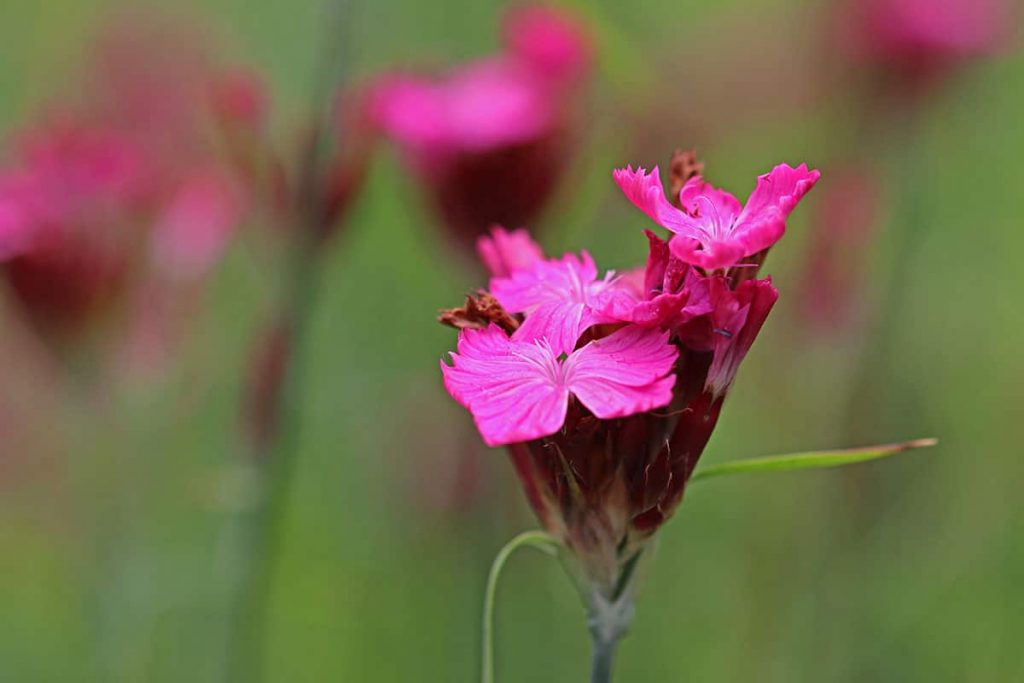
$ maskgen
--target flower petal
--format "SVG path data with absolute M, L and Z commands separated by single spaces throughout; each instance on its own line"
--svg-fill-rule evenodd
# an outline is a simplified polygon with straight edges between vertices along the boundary
M 581 333 L 597 321 L 592 307 L 601 292 L 608 286 L 608 282 L 596 280 L 597 270 L 593 260 L 586 251 L 579 256 L 568 254 L 562 258 L 536 262 L 531 269 L 514 271 L 508 278 L 491 278 L 490 291 L 508 312 L 525 314 L 524 323 L 516 333 L 516 340 L 524 342 L 546 338 L 556 354 L 571 352 Z
M 451 353 L 452 366 L 440 361 L 445 387 L 455 400 L 469 409 L 484 440 L 490 447 L 539 438 L 557 432 L 564 422 L 569 393 L 561 379 L 562 374 L 555 354 L 546 343 L 522 343 L 512 340 L 495 324 L 484 330 L 465 329 L 460 334 L 457 353 Z
M 678 356 L 678 349 L 668 342 L 670 333 L 631 325 L 623 328 L 606 337 L 591 342 L 569 356 L 564 365 L 565 382 L 571 392 L 599 419 L 608 419 L 631 415 L 667 405 L 671 400 L 675 376 L 670 372 Z
M 544 258 L 543 251 L 526 230 L 521 228 L 509 231 L 499 226 L 493 226 L 489 237 L 485 235 L 478 238 L 476 245 L 478 255 L 490 272 L 493 277 L 507 277 L 516 271 L 528 269 Z
M 721 396 L 730 388 L 740 364 L 747 354 L 778 297 L 778 292 L 771 283 L 770 279 L 745 281 L 733 293 L 724 288 L 715 310 L 712 314 L 714 339 L 713 359 L 707 375 L 706 386 L 714 395 Z
M 658 224 L 672 232 L 697 239 L 702 233 L 700 225 L 684 212 L 672 206 L 666 198 L 657 166 L 648 175 L 643 168 L 632 169 L 629 165 L 626 169 L 616 169 L 613 173 L 613 177 L 629 200 Z
M 733 238 L 719 239 L 704 237 L 700 240 L 692 239 L 677 235 L 669 242 L 672 255 L 684 262 L 711 271 L 727 268 L 736 264 L 747 254 L 742 244 Z
M 593 311 L 583 303 L 575 303 L 571 301 L 544 303 L 526 316 L 524 322 L 512 337 L 517 341 L 525 343 L 545 339 L 556 354 L 569 353 L 575 348 L 577 342 L 584 331 L 597 322 Z
M 742 206 L 733 195 L 712 185 L 704 180 L 702 176 L 697 175 L 689 179 L 680 192 L 679 198 L 680 204 L 685 211 L 692 215 L 699 213 L 703 215 L 712 212 L 724 225 L 731 225 L 735 219 L 742 211 Z
M 372 123 L 386 134 L 406 145 L 421 147 L 444 143 L 447 132 L 442 95 L 435 84 L 421 77 L 402 74 L 390 74 L 372 84 L 367 95 L 368 114 Z
M 821 174 L 816 170 L 808 170 L 806 163 L 794 168 L 781 163 L 769 173 L 759 176 L 756 187 L 736 221 L 732 235 L 734 242 L 742 246 L 744 256 L 752 255 L 770 247 L 784 235 L 786 219 L 802 198 L 815 185 Z

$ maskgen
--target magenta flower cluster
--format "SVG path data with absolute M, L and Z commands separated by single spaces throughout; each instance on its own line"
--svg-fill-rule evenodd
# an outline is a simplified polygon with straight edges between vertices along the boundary
M 446 388 L 472 415 L 486 444 L 507 446 L 534 509 L 548 530 L 571 546 L 598 585 L 611 585 L 625 562 L 673 511 L 717 420 L 723 400 L 778 296 L 770 280 L 756 278 L 768 250 L 783 236 L 788 215 L 818 180 L 818 171 L 782 164 L 760 177 L 746 205 L 705 181 L 692 157 L 682 153 L 673 163 L 673 197 L 667 199 L 657 171 L 618 169 L 613 175 L 627 198 L 671 235 L 667 240 L 648 230 L 649 254 L 645 268 L 601 275 L 588 252 L 547 259 L 525 231 L 496 228 L 479 242 L 479 253 L 492 275 L 487 291 L 470 297 L 465 307 L 445 312 L 441 320 L 460 328 L 457 351 L 441 367 Z
M 522 322 L 510 337 L 496 325 L 462 332 L 452 366 L 442 364 L 447 389 L 476 416 L 483 438 L 492 446 L 545 437 L 560 429 L 570 393 L 601 419 L 626 416 L 667 405 L 671 401 L 672 369 L 679 355 L 675 344 L 669 343 L 669 331 L 697 350 L 711 351 L 713 358 L 706 385 L 716 394 L 723 394 L 777 295 L 769 280 L 748 279 L 733 287 L 729 284 L 758 267 L 759 257 L 783 235 L 787 215 L 818 179 L 818 172 L 781 165 L 760 178 L 745 208 L 730 194 L 712 186 L 698 175 L 688 180 L 678 196 L 678 208 L 666 199 L 657 170 L 617 170 L 614 177 L 628 198 L 658 224 L 676 234 L 667 243 L 649 231 L 650 255 L 646 269 L 620 274 L 609 272 L 601 278 L 589 252 L 548 260 L 524 230 L 509 232 L 497 227 L 489 238 L 481 238 L 478 251 L 493 275 L 488 289 L 507 312 L 521 316 Z M 608 337 L 596 337 L 593 327 L 618 326 Z M 586 388 L 600 382 L 605 394 L 598 400 Z

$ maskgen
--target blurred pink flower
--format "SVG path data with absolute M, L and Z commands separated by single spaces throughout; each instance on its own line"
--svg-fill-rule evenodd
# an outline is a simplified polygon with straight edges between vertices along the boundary
M 486 444 L 494 446 L 535 439 L 553 434 L 560 429 L 565 419 L 570 394 L 601 420 L 623 417 L 666 405 L 671 399 L 675 377 L 669 373 L 678 355 L 677 349 L 668 342 L 669 333 L 636 327 L 626 327 L 569 353 L 564 361 L 559 360 L 560 353 L 543 338 L 533 341 L 512 340 L 499 326 L 493 324 L 484 330 L 463 329 L 459 339 L 458 352 L 450 354 L 454 365 L 441 364 L 445 385 L 454 398 L 471 411 Z
M 1006 0 L 862 0 L 843 4 L 837 21 L 843 46 L 854 60 L 874 63 L 905 80 L 917 81 L 926 80 L 968 58 L 992 53 L 1004 44 L 1012 29 L 1015 11 L 1012 3 Z
M 67 332 L 110 302 L 127 272 L 132 250 L 139 239 L 138 219 L 145 206 L 144 190 L 148 177 L 142 152 L 118 132 L 64 118 L 35 126 L 22 134 L 13 159 L 0 182 L 0 208 L 6 219 L 3 255 L 6 260 L 5 272 L 14 294 L 38 326 L 46 331 Z
M 458 243 L 471 250 L 477 238 L 493 225 L 531 225 L 548 202 L 569 162 L 574 124 L 574 103 L 590 67 L 590 47 L 581 24 L 566 13 L 542 7 L 526 7 L 509 12 L 504 23 L 505 49 L 497 55 L 451 69 L 448 73 L 434 77 L 410 73 L 395 73 L 380 78 L 367 89 L 366 104 L 370 124 L 398 143 L 408 162 L 425 187 L 444 226 Z
M 168 203 L 156 223 L 152 244 L 152 257 L 160 270 L 170 278 L 188 280 L 200 277 L 219 260 L 243 211 L 243 199 L 240 186 L 219 168 L 200 169 L 183 179 L 181 185 L 171 193 Z
M 411 153 L 414 162 L 426 168 L 445 162 L 445 157 L 462 152 L 479 152 L 506 145 L 522 144 L 541 136 L 553 125 L 558 112 L 549 92 L 530 68 L 515 60 L 499 58 L 466 66 L 451 72 L 444 81 L 433 81 L 423 77 L 400 75 L 390 77 L 379 84 L 370 103 L 372 115 L 385 132 L 403 145 Z
M 670 244 L 673 254 L 683 261 L 710 271 L 737 266 L 743 258 L 753 256 L 770 247 L 783 236 L 787 217 L 800 200 L 815 184 L 820 174 L 803 164 L 795 168 L 781 163 L 769 173 L 759 177 L 756 187 L 744 207 L 733 196 L 706 183 L 700 175 L 690 178 L 679 194 L 679 209 L 666 200 L 657 167 L 649 175 L 643 168 L 615 170 L 614 176 L 621 189 L 632 202 L 658 224 L 676 234 Z
M 502 33 L 507 50 L 529 65 L 536 74 L 553 80 L 558 84 L 571 83 L 585 77 L 593 59 L 593 47 L 588 33 L 577 19 L 555 8 L 539 5 L 523 5 L 510 10 L 505 18 Z
M 119 335 L 152 340 L 160 330 L 176 329 L 182 321 L 156 321 L 160 314 L 179 315 L 186 309 L 177 298 L 195 298 L 196 285 L 219 258 L 255 195 L 245 185 L 251 181 L 225 152 L 223 117 L 258 118 L 263 107 L 253 78 L 242 79 L 233 71 L 215 68 L 196 32 L 160 17 L 138 15 L 117 19 L 101 33 L 82 77 L 86 87 L 77 97 L 64 96 L 15 138 L 0 174 L 0 258 L 13 295 L 44 336 L 65 339 L 85 330 L 107 310 L 118 309 Z M 149 331 L 126 332 L 137 323 Z M 254 135 L 245 144 L 262 144 Z

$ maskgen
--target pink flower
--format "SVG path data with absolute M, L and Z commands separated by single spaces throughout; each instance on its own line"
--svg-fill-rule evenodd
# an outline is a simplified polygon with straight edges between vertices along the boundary
M 577 20 L 555 8 L 538 5 L 527 5 L 514 8 L 507 14 L 503 29 L 504 42 L 510 52 L 533 67 L 536 73 L 560 82 L 571 82 L 585 76 L 593 57 L 589 37 Z
M 847 50 L 855 59 L 881 62 L 910 77 L 927 76 L 932 72 L 963 59 L 993 52 L 1004 42 L 1014 21 L 1012 4 L 1006 0 L 862 0 L 844 5 L 840 18 L 843 42 Z
M 409 166 L 417 175 L 444 227 L 460 246 L 472 250 L 477 238 L 493 225 L 532 226 L 553 195 L 569 161 L 574 144 L 575 104 L 590 66 L 590 50 L 580 23 L 557 11 L 533 6 L 509 13 L 505 28 L 507 46 L 497 54 L 457 67 L 438 75 L 399 73 L 382 76 L 368 87 L 366 110 L 369 125 L 398 143 Z
M 16 177 L 0 177 L 0 263 L 21 252 L 28 246 L 30 227 L 28 213 L 20 191 L 21 179 Z
M 505 33 L 508 44 L 506 52 L 453 69 L 440 78 L 402 73 L 384 77 L 371 88 L 368 105 L 371 119 L 387 134 L 406 146 L 422 166 L 437 163 L 425 155 L 483 151 L 505 146 L 522 144 L 546 135 L 557 121 L 564 106 L 563 97 L 565 86 L 585 74 L 590 62 L 586 36 L 578 22 L 549 8 L 536 6 L 519 8 L 506 16 Z
M 514 271 L 508 278 L 492 278 L 489 289 L 507 311 L 526 314 L 524 323 L 515 334 L 517 340 L 528 341 L 545 338 L 556 353 L 568 353 L 572 350 L 583 331 L 600 322 L 607 322 L 599 313 L 601 306 L 601 295 L 612 285 L 614 273 L 608 273 L 604 279 L 598 281 L 596 266 L 587 251 L 580 255 L 568 254 L 559 259 L 537 261 L 531 269 Z
M 91 219 L 101 221 L 110 217 L 111 211 L 137 210 L 143 205 L 152 175 L 152 166 L 146 159 L 143 150 L 129 137 L 112 127 L 92 124 L 69 113 L 24 130 L 18 138 L 16 163 L 9 172 L 20 176 L 22 206 L 36 227 L 42 230 L 55 231 Z
M 820 174 L 802 164 L 796 168 L 781 163 L 769 173 L 759 177 L 756 187 L 744 207 L 730 194 L 707 184 L 700 175 L 690 179 L 679 193 L 680 208 L 676 208 L 666 199 L 657 168 L 649 174 L 643 169 L 619 169 L 614 172 L 615 180 L 629 199 L 655 222 L 676 234 L 671 243 L 672 253 L 685 262 L 711 271 L 729 268 L 740 263 L 743 258 L 752 256 L 769 248 L 784 235 L 786 218 L 800 200 L 816 183 Z
M 460 335 L 457 353 L 450 354 L 454 365 L 441 364 L 446 388 L 456 400 L 470 410 L 486 444 L 496 446 L 540 438 L 557 432 L 564 422 L 570 397 L 574 396 L 599 419 L 623 417 L 666 405 L 671 399 L 675 377 L 669 373 L 678 355 L 676 348 L 668 343 L 668 333 L 629 326 L 575 350 L 563 361 L 546 339 L 527 341 L 511 339 L 495 324 L 484 330 L 464 329 Z
M 553 123 L 557 113 L 555 103 L 534 72 L 515 60 L 494 59 L 462 67 L 440 81 L 413 75 L 396 75 L 382 81 L 372 92 L 370 99 L 370 115 L 384 132 L 406 146 L 414 162 L 427 168 L 439 161 L 433 155 L 450 155 L 461 151 L 477 152 L 507 145 L 522 144 L 543 135 Z
M 21 134 L 11 166 L 4 171 L 0 186 L 0 255 L 6 262 L 4 273 L 13 294 L 39 330 L 61 334 L 72 331 L 98 311 L 109 306 L 121 290 L 133 247 L 138 235 L 136 226 L 144 206 L 150 171 L 140 150 L 121 133 L 65 117 L 43 123 Z
M 205 274 L 219 259 L 241 217 L 243 205 L 240 189 L 227 175 L 215 168 L 199 170 L 183 180 L 179 188 L 171 195 L 169 203 L 155 227 L 152 248 L 153 258 L 161 272 L 176 280 L 195 279 Z
M 816 172 L 782 166 L 761 179 L 745 209 L 731 196 L 706 184 L 696 173 L 701 165 L 690 154 L 674 173 L 673 182 L 680 189 L 677 206 L 668 202 L 655 173 L 620 171 L 615 175 L 629 197 L 655 219 L 677 232 L 670 243 L 648 231 L 649 253 L 646 266 L 601 278 L 588 252 L 545 260 L 530 240 L 499 232 L 481 241 L 481 255 L 495 274 L 488 291 L 469 297 L 465 307 L 444 312 L 439 320 L 461 330 L 453 366 L 441 362 L 445 385 L 451 395 L 471 412 L 486 443 L 506 445 L 530 503 L 543 525 L 571 548 L 596 593 L 613 598 L 642 548 L 681 502 L 685 487 L 712 433 L 737 372 L 779 295 L 768 279 L 757 280 L 761 253 L 780 235 L 786 216 L 818 177 Z M 736 260 L 714 263 L 710 259 L 731 249 L 736 259 L 751 256 L 749 267 L 730 268 Z M 690 245 L 700 237 L 713 247 L 707 251 Z M 737 235 L 710 223 L 712 215 Z M 749 233 L 770 234 L 761 245 Z
M 256 135 L 228 141 L 226 131 L 211 127 L 217 116 L 258 117 L 254 85 L 214 69 L 194 33 L 174 24 L 134 16 L 107 26 L 95 48 L 95 58 L 81 78 L 87 83 L 82 100 L 58 103 L 41 120 L 16 137 L 7 167 L 0 172 L 0 258 L 6 261 L 3 273 L 15 298 L 45 337 L 73 337 L 96 323 L 116 322 L 124 333 L 134 316 L 154 317 L 153 302 L 158 288 L 172 289 L 205 273 L 216 261 L 255 193 L 242 190 L 259 175 L 243 172 L 239 159 L 258 158 Z M 214 82 L 228 87 L 219 101 Z M 177 293 L 159 292 L 160 299 L 178 299 Z M 178 301 L 163 310 L 184 310 Z M 217 145 L 210 134 L 226 134 Z M 197 290 L 182 287 L 182 297 Z
M 533 239 L 525 229 L 507 230 L 499 226 L 493 226 L 489 236 L 483 235 L 478 238 L 476 243 L 477 253 L 493 277 L 505 278 L 517 271 L 530 268 L 545 257 L 541 248 Z
M 668 244 L 649 232 L 651 254 L 647 268 L 619 276 L 610 271 L 600 280 L 592 257 L 585 251 L 581 255 L 567 254 L 560 259 L 534 260 L 528 266 L 511 268 L 508 275 L 491 278 L 490 291 L 508 312 L 526 315 L 523 324 L 515 333 L 516 338 L 524 341 L 546 338 L 556 351 L 568 354 L 584 331 L 594 325 L 612 323 L 631 323 L 646 327 L 675 327 L 711 311 L 706 286 L 696 272 L 669 254 Z M 500 236 L 506 247 L 512 250 L 523 245 L 510 246 L 506 236 Z M 531 259 L 540 256 L 532 251 L 532 240 L 526 252 Z M 485 243 L 491 249 L 498 243 L 496 239 Z M 492 254 L 485 250 L 485 258 Z

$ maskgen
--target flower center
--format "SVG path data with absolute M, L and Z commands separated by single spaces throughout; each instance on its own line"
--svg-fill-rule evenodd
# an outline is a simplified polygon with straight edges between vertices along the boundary
M 727 238 L 731 232 L 732 226 L 732 221 L 726 221 L 722 216 L 716 204 L 711 198 L 706 195 L 699 195 L 694 200 L 697 217 L 702 218 L 700 228 L 707 235 L 710 240 L 715 240 Z M 710 208 L 705 212 L 700 210 L 698 203 Z

